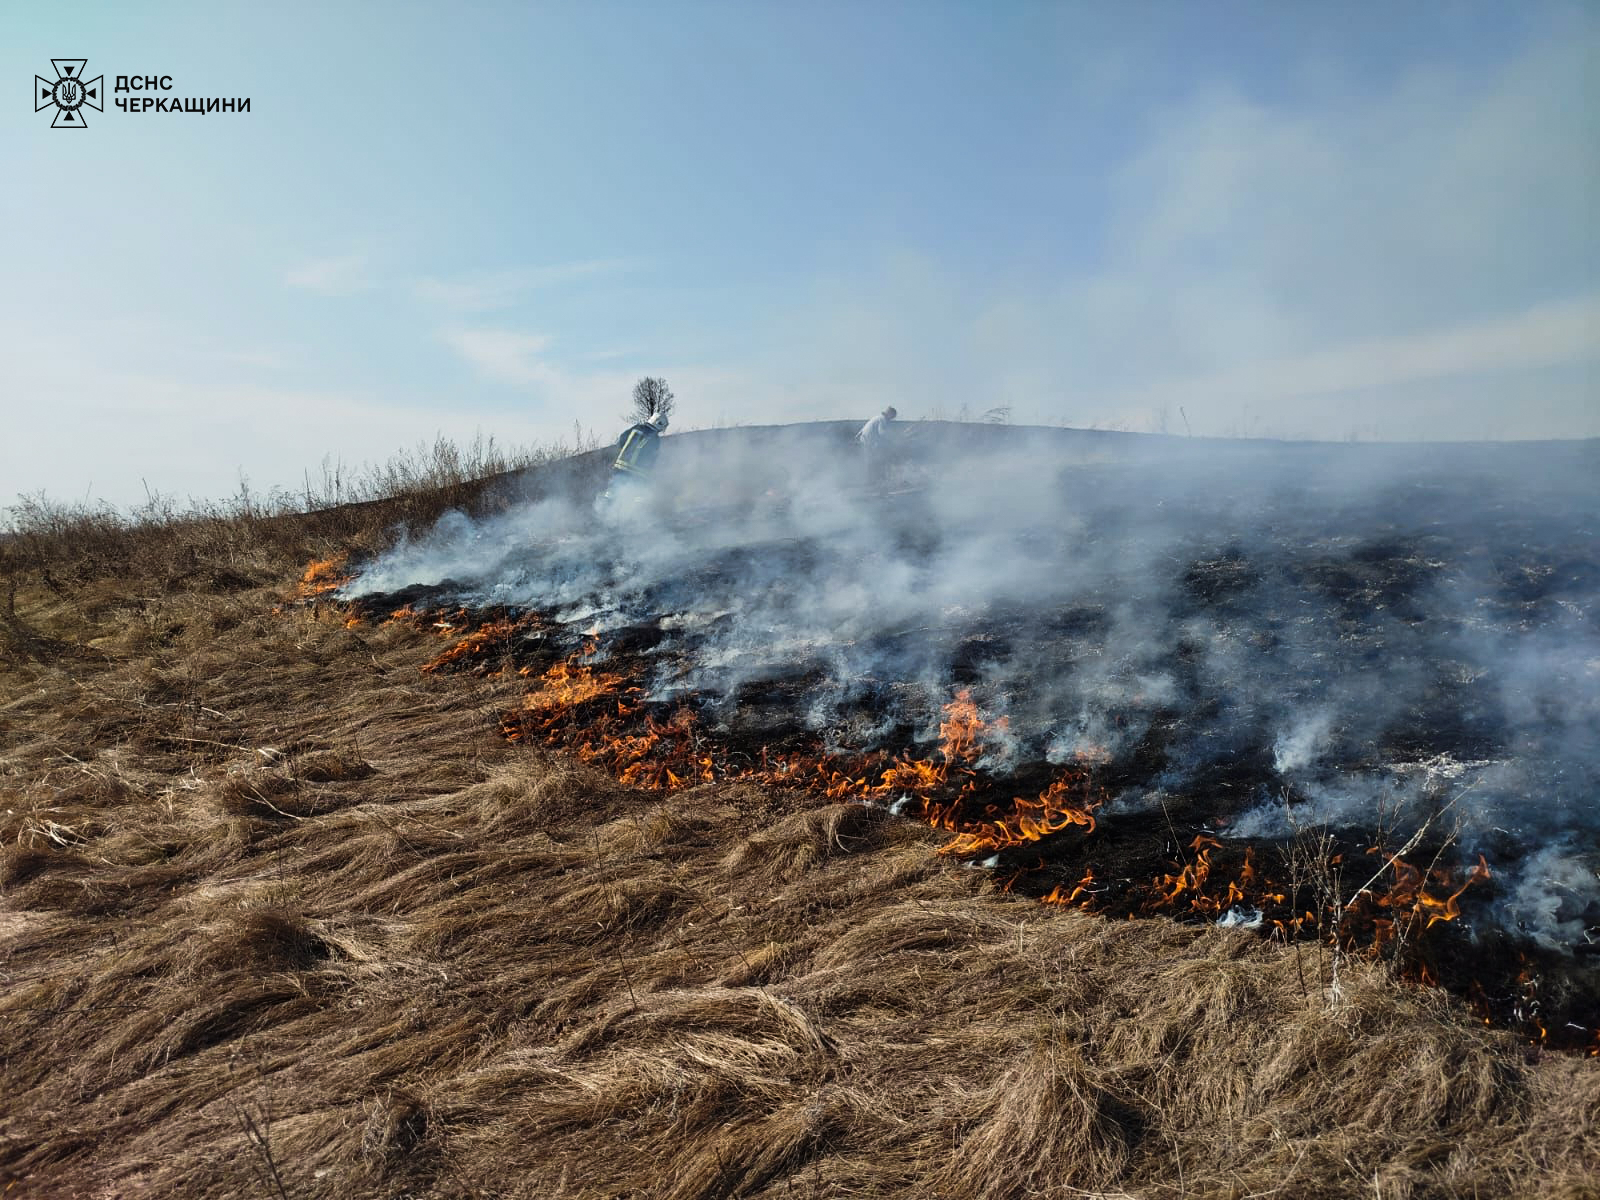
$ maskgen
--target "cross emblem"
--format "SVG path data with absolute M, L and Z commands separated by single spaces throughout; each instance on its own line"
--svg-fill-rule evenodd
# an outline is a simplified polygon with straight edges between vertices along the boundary
M 87 82 L 83 78 L 87 59 L 52 59 L 57 77 L 53 83 L 41 76 L 35 75 L 35 111 L 39 111 L 53 103 L 58 110 L 51 128 L 82 128 L 86 125 L 83 110 L 86 106 L 102 112 L 103 75 Z

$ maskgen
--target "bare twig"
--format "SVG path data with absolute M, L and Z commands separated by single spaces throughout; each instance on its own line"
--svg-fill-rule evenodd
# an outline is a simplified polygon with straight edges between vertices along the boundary
M 229 1102 L 242 1127 L 247 1143 L 260 1158 L 261 1164 L 251 1161 L 252 1171 L 265 1188 L 275 1193 L 279 1200 L 290 1200 L 273 1153 L 270 1141 L 270 1110 L 262 1104 L 262 1120 L 260 1125 L 245 1108 L 236 1102 Z

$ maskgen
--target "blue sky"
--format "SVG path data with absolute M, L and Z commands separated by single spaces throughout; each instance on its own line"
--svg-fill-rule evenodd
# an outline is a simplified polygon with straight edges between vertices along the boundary
M 1380 438 L 1600 436 L 1600 209 L 1600 10 L 1589 4 L 980 3 L 508 4 L 0 3 L 0 63 L 14 101 L 0 108 L 0 346 L 0 504 L 21 492 L 133 502 L 149 489 L 196 498 L 297 483 L 329 454 L 355 465 L 441 433 L 522 442 L 571 435 L 574 422 L 611 437 L 639 374 L 665 374 L 678 393 L 680 426 L 866 416 L 889 401 L 911 418 L 1010 407 L 1013 420 L 1218 434 Z M 22 99 L 33 77 L 70 54 L 96 74 L 171 75 L 174 97 L 251 97 L 245 115 L 90 112 L 88 129 L 62 132 Z

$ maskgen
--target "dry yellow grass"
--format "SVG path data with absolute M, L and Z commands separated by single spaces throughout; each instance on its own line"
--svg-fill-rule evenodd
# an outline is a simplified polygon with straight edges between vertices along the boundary
M 1600 1172 L 1600 1070 L 1592 1060 L 1533 1055 L 1511 1035 L 1475 1026 L 1453 1002 L 1348 963 L 1336 1005 L 1307 955 L 1236 932 L 1151 921 L 1112 922 L 995 895 L 985 876 L 934 856 L 939 835 L 875 810 L 735 784 L 646 793 L 497 736 L 497 713 L 515 702 L 515 681 L 419 672 L 438 644 L 405 625 L 348 629 L 332 608 L 270 611 L 292 578 L 281 555 L 218 582 L 202 569 L 163 589 L 146 578 L 88 578 L 58 592 L 23 578 L 0 680 L 0 1188 L 3 1196 L 476 1197 L 1370 1197 L 1596 1196 Z

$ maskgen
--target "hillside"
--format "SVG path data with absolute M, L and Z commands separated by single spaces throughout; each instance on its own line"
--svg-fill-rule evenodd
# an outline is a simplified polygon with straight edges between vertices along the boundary
M 882 665 L 905 644 L 828 617 L 836 647 L 872 647 L 874 673 L 828 712 L 857 741 L 818 750 L 804 718 L 825 676 L 812 669 L 749 671 L 758 642 L 739 640 L 741 674 L 666 692 L 657 668 L 710 670 L 728 658 L 726 598 L 804 550 L 811 578 L 845 586 L 805 537 L 849 548 L 853 524 L 729 540 L 727 512 L 762 494 L 774 438 L 818 439 L 835 456 L 840 431 L 696 434 L 703 446 L 740 442 L 739 468 L 671 515 L 672 569 L 638 569 L 640 608 L 607 577 L 610 615 L 574 591 L 539 607 L 514 588 L 597 556 L 571 529 L 528 525 L 528 506 L 594 491 L 603 463 L 575 458 L 473 495 L 371 510 L 14 542 L 4 547 L 11 599 L 0 641 L 0 1193 L 9 1196 L 472 1197 L 1597 1196 L 1600 1070 L 1581 1045 L 1558 1053 L 1456 994 L 1408 982 L 1394 957 L 1313 937 L 1276 941 L 1184 911 L 1092 913 L 1007 893 L 973 858 L 946 854 L 952 835 L 865 793 L 839 798 L 780 777 L 764 754 L 935 752 L 918 738 L 939 708 Z M 987 704 L 1010 703 L 1013 759 L 971 758 L 973 775 L 1003 790 L 1047 767 L 1019 677 L 995 665 L 1056 661 L 1073 644 L 1108 646 L 1107 625 L 1051 625 L 1044 658 L 1010 619 L 1012 596 L 946 596 L 946 630 L 914 641 Z M 1120 795 L 1161 776 L 1174 821 L 1202 818 L 1176 802 L 1229 793 L 1226 778 L 1177 752 L 1196 725 L 1161 708 L 1143 731 L 1082 768 Z M 1182 627 L 1276 616 L 1279 593 L 1261 585 L 1303 568 L 1241 541 L 1159 611 Z M 693 747 L 712 779 L 665 775 L 669 760 L 590 752 L 597 721 L 626 701 L 652 720 L 693 707 L 697 732 L 651 744 Z M 558 669 L 619 672 L 635 686 L 510 741 L 506 723 Z M 964 528 L 927 509 L 912 477 L 869 523 L 922 560 L 942 561 Z M 1077 443 L 1055 486 L 1120 497 L 1138 456 Z M 1349 723 L 1326 759 L 1351 776 L 1409 745 Z M 795 574 L 759 609 L 771 661 L 801 662 L 793 653 Z M 484 579 L 409 569 L 502 537 L 515 551 L 472 557 Z M 1492 749 L 1513 766 L 1527 744 L 1571 754 L 1530 721 Z M 539 613 L 542 633 L 471 638 L 507 613 Z M 353 550 L 358 576 L 342 593 L 318 590 L 343 575 L 304 566 Z M 1466 704 L 1428 737 L 1490 737 Z M 1420 618 L 1362 645 L 1404 658 Z M 961 504 L 994 529 L 994 497 L 970 487 Z M 1576 600 L 1548 584 L 1515 619 Z M 946 481 L 975 479 L 929 451 L 920 461 Z M 1083 826 L 1064 831 L 1060 862 L 1077 866 Z M 480 516 L 433 530 L 432 516 L 453 505 Z M 1279 508 L 1272 545 L 1290 544 L 1300 528 Z M 1413 546 L 1337 562 L 1411 562 Z M 1109 799 L 1094 837 L 1122 838 Z M 815 464 L 785 449 L 792 478 L 810 478 Z M 661 762 L 634 787 L 616 767 Z M 902 611 L 889 635 L 923 628 Z M 1209 465 L 1203 488 L 1239 469 Z M 1313 804 L 1320 778 L 1294 777 Z M 397 520 L 414 535 L 390 549 Z

